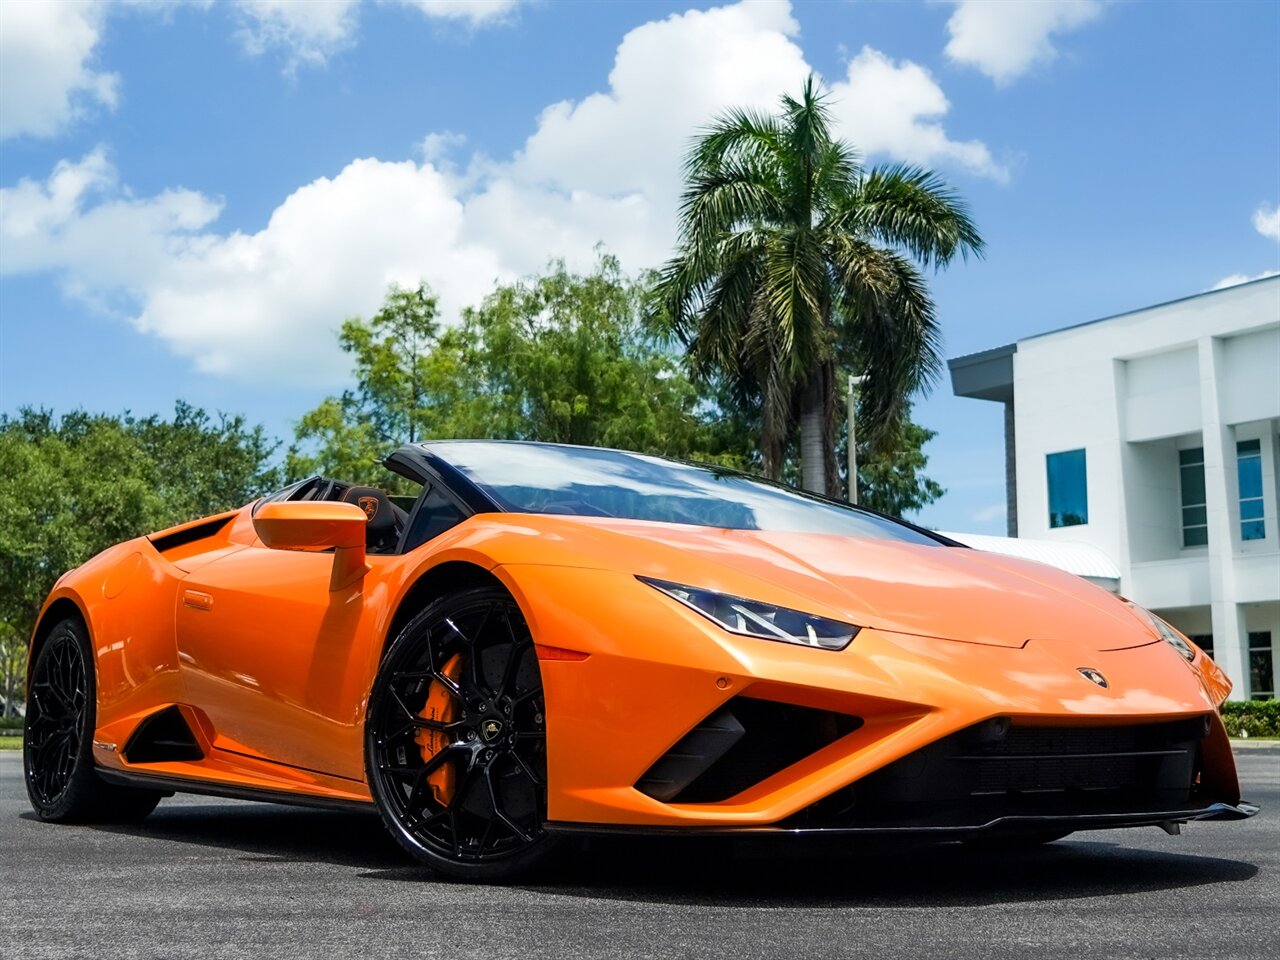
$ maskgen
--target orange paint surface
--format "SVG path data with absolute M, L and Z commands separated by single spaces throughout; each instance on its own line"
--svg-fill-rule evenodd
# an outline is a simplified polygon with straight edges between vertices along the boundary
M 145 771 L 199 782 L 287 792 L 300 798 L 368 801 L 362 736 L 367 699 L 394 621 L 415 584 L 442 564 L 469 564 L 495 575 L 517 600 L 538 647 L 547 713 L 549 819 L 567 822 L 663 825 L 760 825 L 776 823 L 879 768 L 957 730 L 998 715 L 1020 724 L 1097 725 L 1209 716 L 1213 732 L 1204 742 L 1203 787 L 1217 801 L 1239 800 L 1231 752 L 1217 714 L 1230 683 L 1202 652 L 1189 664 L 1116 598 L 1059 570 L 976 551 L 815 534 L 771 533 L 562 516 L 478 514 L 405 555 L 364 555 L 363 512 L 351 503 L 265 504 L 255 519 L 246 506 L 213 536 L 160 553 L 147 537 L 108 550 L 60 580 L 45 606 L 73 602 L 88 623 L 98 676 L 97 741 L 123 746 L 143 717 L 175 703 L 188 712 L 205 746 L 205 760 L 142 765 Z M 632 784 L 683 735 L 729 699 L 743 695 L 852 714 L 864 719 L 859 729 L 720 804 L 668 804 L 638 792 Z M 849 648 L 836 652 L 732 634 L 641 581 L 637 575 L 682 583 L 801 610 L 862 627 Z M 102 767 L 131 769 L 118 748 L 94 752 Z M 1111 681 L 1105 690 L 1083 679 L 1078 668 L 1098 670 Z

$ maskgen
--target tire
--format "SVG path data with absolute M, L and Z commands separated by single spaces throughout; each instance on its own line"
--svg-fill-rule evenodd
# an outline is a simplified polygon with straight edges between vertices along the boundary
M 410 854 L 442 875 L 468 882 L 508 881 L 545 863 L 558 844 L 544 829 L 547 798 L 545 701 L 534 643 L 517 605 L 504 589 L 495 586 L 469 589 L 434 601 L 401 630 L 384 657 L 372 689 L 365 724 L 366 775 L 384 825 Z
M 140 821 L 153 810 L 163 793 L 108 784 L 95 773 L 92 751 L 96 717 L 96 686 L 93 656 L 85 628 L 79 620 L 68 617 L 55 625 L 42 643 L 32 667 L 23 743 L 24 776 L 31 806 L 40 821 L 63 823 L 111 823 Z

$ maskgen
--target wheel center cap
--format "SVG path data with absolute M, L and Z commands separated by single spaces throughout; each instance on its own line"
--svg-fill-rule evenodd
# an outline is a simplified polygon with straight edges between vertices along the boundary
M 503 728 L 502 722 L 496 719 L 487 719 L 480 724 L 480 733 L 484 742 L 491 742 L 501 735 Z

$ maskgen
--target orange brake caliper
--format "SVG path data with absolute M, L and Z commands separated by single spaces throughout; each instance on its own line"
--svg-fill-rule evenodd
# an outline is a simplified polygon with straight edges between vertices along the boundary
M 456 719 L 458 707 L 456 699 L 439 680 L 433 680 L 428 690 L 428 695 L 420 716 L 426 719 L 441 723 L 449 723 Z M 453 799 L 456 774 L 452 763 L 446 762 L 427 777 L 435 801 L 443 807 L 448 806 Z M 428 761 L 451 742 L 447 732 L 423 728 L 418 731 L 415 739 L 420 746 L 424 762 Z M 457 653 L 446 663 L 441 673 L 450 680 L 456 683 L 462 672 L 463 660 L 462 653 Z

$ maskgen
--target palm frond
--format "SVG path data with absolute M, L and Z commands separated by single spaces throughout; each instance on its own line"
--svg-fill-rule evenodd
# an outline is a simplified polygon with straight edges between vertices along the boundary
M 715 243 L 726 233 L 748 224 L 781 224 L 786 216 L 785 200 L 780 194 L 780 186 L 769 170 L 761 165 L 734 159 L 725 163 L 714 172 L 691 179 L 689 186 L 682 198 L 679 217 L 681 243 L 703 246 Z
M 814 359 L 825 321 L 825 292 L 828 282 L 826 264 L 822 249 L 811 232 L 806 230 L 794 230 L 774 237 L 764 255 L 763 294 L 777 329 L 777 343 L 788 369 L 797 377 Z
M 684 160 L 684 171 L 687 179 L 712 174 L 728 160 L 755 158 L 761 160 L 778 155 L 783 148 L 785 132 L 777 117 L 751 110 L 737 108 L 726 111 L 700 132 L 693 142 Z
M 929 389 L 942 372 L 943 348 L 935 307 L 919 269 L 908 258 L 857 239 L 841 237 L 832 242 L 831 254 L 839 293 L 836 315 L 842 337 L 867 379 L 862 392 L 861 408 L 871 437 L 878 443 L 893 435 L 914 393 Z
M 957 253 L 963 258 L 982 256 L 984 243 L 970 215 L 967 205 L 938 174 L 915 166 L 899 164 L 873 168 L 858 183 L 856 188 L 842 205 L 832 211 L 821 227 L 829 233 L 847 233 L 874 239 L 907 252 L 924 266 L 945 266 Z

